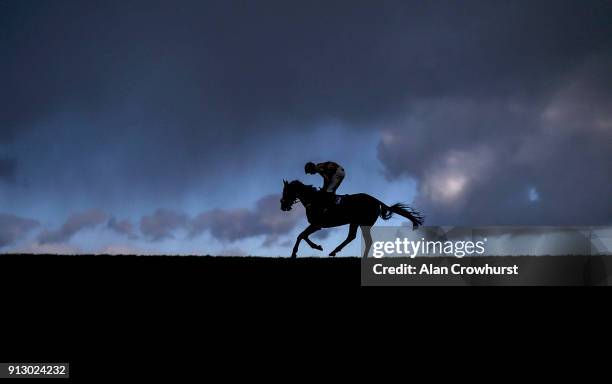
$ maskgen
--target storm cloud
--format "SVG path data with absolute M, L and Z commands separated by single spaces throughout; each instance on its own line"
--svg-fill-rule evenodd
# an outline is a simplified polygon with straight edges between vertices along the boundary
M 253 208 L 215 209 L 202 212 L 192 218 L 183 213 L 167 209 L 158 209 L 153 214 L 142 216 L 140 223 L 140 232 L 153 241 L 157 241 L 169 238 L 174 238 L 178 232 L 183 230 L 189 238 L 196 238 L 207 232 L 215 238 L 224 242 L 232 242 L 258 236 L 265 236 L 263 245 L 268 246 L 276 242 L 279 237 L 290 232 L 300 220 L 303 209 L 297 208 L 289 213 L 284 212 L 280 210 L 279 195 L 273 194 L 262 197 L 258 200 Z
M 612 89 L 611 56 L 595 57 L 562 80 L 549 97 L 537 103 L 500 99 L 475 100 L 460 98 L 434 99 L 414 105 L 411 113 L 395 127 L 386 131 L 379 146 L 379 156 L 391 179 L 404 176 L 416 178 L 419 186 L 417 202 L 427 211 L 432 219 L 442 224 L 479 224 L 483 225 L 506 224 L 607 224 L 612 217 L 612 112 L 612 97 L 607 90 Z
M 103 227 L 129 239 L 139 230 L 143 240 L 158 245 L 184 231 L 188 238 L 207 232 L 224 243 L 263 235 L 265 248 L 296 229 L 293 215 L 283 215 L 273 201 L 280 178 L 301 177 L 305 161 L 338 160 L 348 171 L 341 191 L 364 192 L 391 198 L 416 195 L 415 206 L 427 216 L 428 224 L 610 224 L 612 219 L 610 133 L 612 94 L 612 4 L 608 1 L 354 1 L 179 1 L 145 0 L 90 2 L 72 0 L 36 2 L 4 0 L 0 17 L 0 125 L 0 196 L 3 212 L 55 222 L 91 206 L 116 218 Z M 70 239 L 77 230 L 43 230 L 42 241 Z M 404 180 L 413 180 L 416 187 L 405 188 Z M 387 178 L 385 183 L 372 182 L 382 174 Z
M 189 222 L 189 218 L 186 214 L 177 212 L 167 209 L 158 209 L 151 215 L 146 215 L 141 218 L 140 223 L 140 230 L 142 234 L 154 241 L 158 241 L 169 238 L 174 238 L 174 232 L 178 230 L 186 228 Z
M 4 181 L 5 182 L 14 182 L 16 177 L 16 172 L 17 164 L 15 158 L 0 158 L 0 182 Z
M 79 232 L 86 229 L 91 229 L 105 222 L 108 218 L 107 214 L 97 209 L 94 209 L 70 215 L 61 227 L 55 230 L 44 229 L 38 236 L 38 240 L 40 244 L 55 243 L 63 243 L 68 241 Z
M 100 2 L 60 1 L 39 3 L 7 2 L 1 19 L 4 59 L 0 65 L 4 85 L 0 93 L 1 104 L 15 106 L 1 110 L 10 141 L 29 142 L 28 151 L 14 155 L 26 158 L 37 187 L 59 189 L 69 194 L 86 192 L 97 199 L 121 199 L 132 194 L 146 199 L 175 198 L 198 185 L 202 174 L 212 179 L 223 176 L 223 169 L 238 169 L 269 150 L 265 139 L 335 119 L 355 129 L 378 129 L 414 105 L 436 98 L 462 98 L 470 100 L 516 99 L 526 103 L 537 102 L 553 93 L 560 78 L 594 54 L 610 47 L 609 2 L 554 1 L 388 2 L 379 5 L 367 2 L 282 2 L 182 1 L 177 5 L 164 1 Z M 52 180 L 46 171 L 49 163 L 57 165 Z M 224 167 L 210 167 L 210 163 L 223 163 Z M 147 195 L 154 186 L 155 197 Z M 232 156 L 239 151 L 247 156 Z
M 127 219 L 119 220 L 113 217 L 107 222 L 107 227 L 116 233 L 122 235 L 126 236 L 129 238 L 133 239 L 137 237 L 133 223 Z
M 39 222 L 35 220 L 20 217 L 10 214 L 0 214 L 0 247 L 11 245 L 24 238 L 30 231 L 39 226 Z
M 211 235 L 219 240 L 233 242 L 246 238 L 262 235 L 266 237 L 262 245 L 269 246 L 276 242 L 280 236 L 288 233 L 297 225 L 304 211 L 298 207 L 288 213 L 280 210 L 279 206 L 280 195 L 273 194 L 263 197 L 257 201 L 255 207 L 251 209 L 217 209 L 201 213 L 191 222 L 190 236 L 196 236 L 208 230 Z

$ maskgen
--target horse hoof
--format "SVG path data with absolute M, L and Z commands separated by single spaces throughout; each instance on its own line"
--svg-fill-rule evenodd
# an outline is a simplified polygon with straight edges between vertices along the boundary
M 323 249 L 321 245 L 318 245 L 312 248 L 319 250 L 320 251 L 324 250 Z
M 330 257 L 334 257 L 336 254 L 337 253 L 333 252 L 329 254 Z
M 296 258 L 297 256 L 297 254 L 293 254 L 292 253 L 291 258 Z

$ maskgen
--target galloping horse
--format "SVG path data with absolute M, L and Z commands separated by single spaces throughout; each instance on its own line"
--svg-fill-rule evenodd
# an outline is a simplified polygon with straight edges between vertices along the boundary
M 361 227 L 365 243 L 365 249 L 363 257 L 367 257 L 372 241 L 370 227 L 374 225 L 379 216 L 387 221 L 394 213 L 403 216 L 411 221 L 414 229 L 423 224 L 423 216 L 406 205 L 399 203 L 388 206 L 370 195 L 362 193 L 349 195 L 337 196 L 340 200 L 338 204 L 331 205 L 322 198 L 322 194 L 314 187 L 296 180 L 289 182 L 283 180 L 284 186 L 281 201 L 281 210 L 289 211 L 298 200 L 302 203 L 306 210 L 307 219 L 310 224 L 303 232 L 299 234 L 294 245 L 291 257 L 296 258 L 300 240 L 305 240 L 311 248 L 322 251 L 322 247 L 309 239 L 309 235 L 323 228 L 327 228 L 350 224 L 348 237 L 332 251 L 329 256 L 334 256 L 356 237 L 357 227 Z

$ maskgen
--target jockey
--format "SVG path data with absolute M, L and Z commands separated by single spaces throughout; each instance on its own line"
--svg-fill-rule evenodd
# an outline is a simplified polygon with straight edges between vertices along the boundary
M 310 174 L 319 174 L 324 178 L 324 183 L 321 191 L 329 193 L 333 195 L 341 183 L 345 176 L 344 168 L 334 162 L 329 161 L 327 162 L 315 164 L 309 161 L 305 166 L 305 173 Z

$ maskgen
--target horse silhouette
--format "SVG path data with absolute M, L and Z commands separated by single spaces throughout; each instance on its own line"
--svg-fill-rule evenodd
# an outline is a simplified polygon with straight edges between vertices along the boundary
M 330 202 L 329 195 L 321 192 L 311 185 L 306 185 L 296 179 L 290 182 L 283 180 L 284 186 L 281 201 L 281 210 L 289 211 L 296 202 L 300 201 L 305 208 L 308 221 L 310 225 L 302 232 L 298 236 L 294 245 L 291 257 L 296 258 L 300 241 L 305 240 L 311 248 L 322 251 L 322 247 L 309 239 L 309 235 L 323 228 L 329 228 L 349 224 L 349 232 L 347 238 L 332 251 L 329 256 L 334 256 L 356 237 L 357 227 L 361 228 L 365 243 L 364 258 L 366 257 L 372 244 L 370 229 L 380 217 L 386 220 L 390 219 L 394 213 L 403 216 L 411 221 L 414 229 L 423 224 L 423 217 L 416 211 L 406 205 L 399 203 L 388 206 L 377 199 L 365 193 L 346 195 L 331 195 L 336 199 L 340 199 L 336 203 Z

